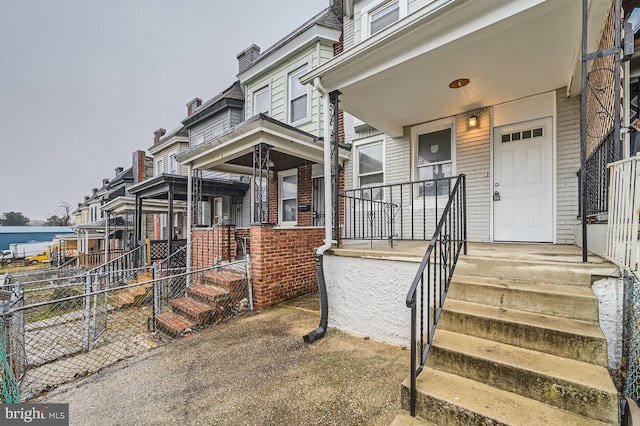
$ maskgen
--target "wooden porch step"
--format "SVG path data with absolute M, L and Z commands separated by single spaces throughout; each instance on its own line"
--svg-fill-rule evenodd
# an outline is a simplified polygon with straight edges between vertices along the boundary
M 195 299 L 209 304 L 221 302 L 227 300 L 229 292 L 225 289 L 214 285 L 200 284 L 193 284 L 187 288 L 187 296 L 195 298 Z
M 171 301 L 171 305 L 176 313 L 180 313 L 198 322 L 198 324 L 203 324 L 210 321 L 212 314 L 212 307 L 208 304 L 201 302 L 189 297 L 182 297 Z
M 175 336 L 181 335 L 184 331 L 188 329 L 193 329 L 198 323 L 178 314 L 173 312 L 166 312 L 168 313 L 163 313 L 156 316 L 156 323 L 157 327 L 169 334 Z

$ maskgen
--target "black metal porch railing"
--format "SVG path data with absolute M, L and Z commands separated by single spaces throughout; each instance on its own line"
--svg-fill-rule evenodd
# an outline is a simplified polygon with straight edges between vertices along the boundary
M 579 186 L 578 191 L 580 203 L 579 204 L 579 217 L 581 217 L 583 205 L 586 209 L 586 216 L 594 216 L 608 212 L 608 207 L 609 195 L 608 197 L 610 175 L 608 165 L 614 161 L 615 146 L 613 137 L 613 133 L 610 133 L 591 154 L 586 162 L 586 198 L 582 198 L 581 173 L 581 169 L 577 173 Z
M 466 177 L 462 173 L 457 178 L 428 247 L 409 290 L 406 300 L 406 306 L 411 309 L 411 335 L 410 414 L 415 417 L 416 405 L 416 378 L 424 367 L 430 347 L 455 268 L 461 251 L 466 255 L 467 251 L 466 204 Z
M 393 245 L 393 240 L 428 240 L 440 217 L 439 213 L 445 203 L 443 197 L 448 197 L 458 176 L 444 178 L 376 186 L 342 191 L 341 196 L 344 203 L 344 225 L 342 238 L 346 240 L 390 240 Z

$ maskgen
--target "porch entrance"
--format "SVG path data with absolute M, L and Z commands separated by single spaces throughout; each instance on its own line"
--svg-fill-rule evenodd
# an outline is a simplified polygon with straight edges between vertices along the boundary
M 547 118 L 494 128 L 494 169 L 493 192 L 494 220 L 493 227 L 494 241 L 535 242 L 553 242 L 552 136 L 552 118 Z

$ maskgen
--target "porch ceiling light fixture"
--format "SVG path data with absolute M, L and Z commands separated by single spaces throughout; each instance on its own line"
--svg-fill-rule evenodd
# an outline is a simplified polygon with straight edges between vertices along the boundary
M 483 108 L 479 113 L 475 113 L 470 116 L 469 115 L 468 123 L 469 127 L 476 127 L 478 124 L 478 120 L 481 114 L 482 115 L 486 110 L 486 108 Z
M 458 89 L 463 87 L 469 84 L 470 80 L 467 78 L 459 78 L 449 83 L 449 87 L 452 89 Z

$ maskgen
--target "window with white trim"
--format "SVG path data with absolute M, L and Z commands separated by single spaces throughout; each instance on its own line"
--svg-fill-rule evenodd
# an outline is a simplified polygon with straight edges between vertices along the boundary
M 204 143 L 205 141 L 204 133 L 196 134 L 193 140 L 193 146 L 198 146 Z
M 364 7 L 361 11 L 361 39 L 363 40 L 387 27 L 407 15 L 408 5 L 408 0 L 380 0 L 375 1 Z
M 357 179 L 357 184 L 358 188 L 363 188 L 378 187 L 384 185 L 384 146 L 382 141 L 361 145 L 356 147 L 355 175 Z M 362 191 L 361 197 L 367 199 L 382 200 L 383 196 L 383 192 L 381 188 L 378 188 Z
M 270 90 L 269 86 L 267 85 L 253 92 L 253 111 L 254 115 L 261 113 L 270 114 L 271 101 Z
M 412 128 L 412 142 L 414 179 L 420 181 L 430 181 L 418 185 L 418 196 L 448 195 L 450 188 L 450 180 L 440 181 L 436 184 L 435 180 L 453 176 L 455 169 L 455 139 L 453 119 L 445 119 Z
M 278 175 L 279 181 L 279 221 L 281 225 L 297 225 L 297 192 L 298 186 L 297 169 L 293 170 L 280 172 Z
M 214 138 L 220 135 L 224 132 L 224 125 L 222 124 L 219 125 L 213 128 L 213 136 Z
M 159 175 L 163 173 L 164 171 L 163 159 L 161 158 L 156 160 L 155 175 Z
M 300 82 L 300 77 L 306 73 L 308 68 L 307 63 L 288 74 L 288 120 L 290 124 L 296 124 L 304 121 L 310 118 L 310 98 L 309 87 Z
M 178 172 L 178 163 L 176 159 L 177 154 L 178 154 L 176 150 L 169 155 L 169 168 L 168 173 L 173 174 L 177 174 Z

